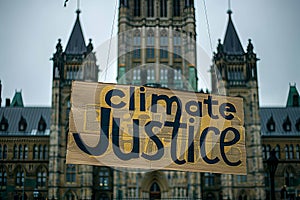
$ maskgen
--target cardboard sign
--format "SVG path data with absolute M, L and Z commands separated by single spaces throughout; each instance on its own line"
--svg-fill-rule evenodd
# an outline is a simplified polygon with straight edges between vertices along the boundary
M 100 83 L 89 83 L 75 81 L 72 85 L 71 106 L 67 153 L 67 163 L 119 167 L 150 169 L 157 169 L 204 172 L 239 174 L 246 174 L 246 160 L 243 103 L 242 98 L 237 98 L 198 93 L 138 86 L 120 85 Z

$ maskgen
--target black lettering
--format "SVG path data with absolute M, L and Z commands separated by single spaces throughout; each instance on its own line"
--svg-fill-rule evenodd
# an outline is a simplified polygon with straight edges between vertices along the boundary
M 143 153 L 142 152 L 142 157 L 149 160 L 159 160 L 164 154 L 164 148 L 163 144 L 159 138 L 153 132 L 153 128 L 156 127 L 160 128 L 162 127 L 162 123 L 157 121 L 151 121 L 147 123 L 146 123 L 145 127 L 145 131 L 146 133 L 155 144 L 156 145 L 158 150 L 154 155 L 150 155 Z
M 218 101 L 216 100 L 212 100 L 212 96 L 208 96 L 208 98 L 206 99 L 204 99 L 204 104 L 207 104 L 208 109 L 208 113 L 211 118 L 213 119 L 217 119 L 219 118 L 218 116 L 213 114 L 213 110 L 212 106 L 214 105 L 218 105 Z
M 115 104 L 111 102 L 111 98 L 114 96 L 118 96 L 118 97 L 122 98 L 126 95 L 123 93 L 124 92 L 118 89 L 114 89 L 112 90 L 111 90 L 106 94 L 105 99 L 106 103 L 111 107 L 114 108 L 123 108 L 126 104 L 122 101 L 121 100 L 119 104 Z
M 222 131 L 220 138 L 220 147 L 221 155 L 225 163 L 230 166 L 237 166 L 241 164 L 241 162 L 240 160 L 236 162 L 230 162 L 226 156 L 225 151 L 225 147 L 227 146 L 231 146 L 237 143 L 240 139 L 240 134 L 238 130 L 232 127 L 229 127 Z M 229 131 L 233 132 L 235 136 L 234 139 L 228 142 L 225 142 L 225 140 L 226 136 Z
M 203 159 L 206 163 L 210 164 L 214 164 L 220 161 L 221 160 L 217 157 L 216 157 L 213 159 L 209 159 L 207 156 L 207 154 L 205 146 L 205 140 L 208 133 L 209 132 L 211 131 L 215 133 L 215 135 L 219 135 L 220 133 L 220 131 L 215 127 L 208 127 L 204 129 L 201 135 L 200 140 L 200 152 Z
M 220 111 L 221 116 L 227 120 L 232 120 L 234 117 L 234 115 L 230 114 L 226 115 L 225 111 L 226 112 L 236 113 L 236 109 L 233 104 L 229 103 L 224 103 L 222 104 L 221 104 L 219 108 L 219 113 Z
M 146 88 L 142 87 L 140 89 L 140 111 L 145 111 L 145 92 L 144 94 L 145 89 Z
M 189 132 L 188 141 L 188 162 L 194 162 L 194 126 L 191 126 L 190 124 L 188 131 L 189 129 L 188 134 Z M 194 120 L 192 117 L 190 120 L 190 123 L 193 123 L 194 121 Z
M 135 110 L 135 88 L 134 87 L 130 87 L 130 97 L 129 110 L 131 111 Z
M 101 119 L 100 136 L 99 140 L 96 146 L 95 147 L 91 147 L 85 144 L 82 139 L 79 133 L 73 133 L 73 137 L 77 146 L 84 152 L 89 155 L 95 156 L 99 156 L 103 154 L 104 154 L 107 149 L 109 142 L 109 125 L 111 109 L 105 108 L 101 108 Z
M 119 129 L 120 119 L 118 118 L 113 118 L 112 139 L 113 146 L 113 150 L 116 156 L 122 160 L 128 160 L 139 157 L 139 120 L 137 119 L 133 119 L 133 147 L 131 151 L 132 152 L 126 153 L 122 152 L 120 148 L 120 138 Z

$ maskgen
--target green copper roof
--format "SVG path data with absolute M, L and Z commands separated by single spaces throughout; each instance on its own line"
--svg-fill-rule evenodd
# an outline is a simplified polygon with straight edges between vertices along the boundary
M 10 103 L 10 107 L 24 107 L 22 96 L 21 91 L 19 92 L 16 91 L 11 104 Z
M 299 94 L 297 90 L 296 85 L 290 85 L 288 97 L 286 106 L 289 107 L 300 107 L 300 99 Z

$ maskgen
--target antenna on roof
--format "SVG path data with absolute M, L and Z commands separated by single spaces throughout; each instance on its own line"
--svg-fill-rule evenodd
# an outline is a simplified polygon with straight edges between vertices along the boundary
M 228 9 L 227 13 L 230 15 L 232 13 L 231 6 L 231 0 L 228 0 Z

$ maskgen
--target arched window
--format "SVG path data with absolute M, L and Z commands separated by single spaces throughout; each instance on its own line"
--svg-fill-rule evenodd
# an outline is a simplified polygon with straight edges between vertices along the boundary
M 180 16 L 180 0 L 173 0 L 173 16 L 176 17 Z
M 136 30 L 134 33 L 133 38 L 133 58 L 136 59 L 140 59 L 141 57 L 141 40 L 140 31 Z
M 286 169 L 284 173 L 285 183 L 286 186 L 293 186 L 294 184 L 294 176 L 291 170 L 290 169 Z
M 7 150 L 7 146 L 6 143 L 3 147 L 3 159 L 7 159 L 8 149 Z
M 24 153 L 23 157 L 24 159 L 28 159 L 28 146 L 26 145 L 24 145 Z
M 39 152 L 38 156 L 39 154 L 39 159 L 43 159 L 43 146 L 41 145 L 39 145 Z
M 5 187 L 6 185 L 7 187 L 7 172 L 5 167 L 4 166 L 0 166 L 0 185 Z
M 39 167 L 37 171 L 37 177 L 36 184 L 37 182 L 37 187 L 45 187 L 47 184 L 47 172 L 45 168 L 43 167 Z
M 0 122 L 0 131 L 7 131 L 8 127 L 8 121 L 3 115 L 2 118 Z
M 47 160 L 48 158 L 48 146 L 46 145 L 44 145 L 43 155 L 43 159 Z
M 291 122 L 288 116 L 287 116 L 282 126 L 283 126 L 283 129 L 288 132 L 291 131 Z
M 155 182 L 151 185 L 150 190 L 150 199 L 160 199 L 161 197 L 161 191 L 159 185 Z
M 270 132 L 274 132 L 275 130 L 275 122 L 273 118 L 273 116 L 271 116 L 267 123 L 267 130 Z
M 276 145 L 275 150 L 276 156 L 279 160 L 281 156 L 280 155 L 280 146 L 278 145 Z
M 38 146 L 35 144 L 34 143 L 33 150 L 33 159 L 38 159 L 38 154 L 39 156 L 38 151 Z
M 270 153 L 271 149 L 270 145 L 267 145 L 266 148 L 266 158 L 268 159 L 270 157 Z
M 41 115 L 38 125 L 38 131 L 41 132 L 45 132 L 47 124 L 46 126 L 46 124 L 45 120 Z
M 160 16 L 163 17 L 167 17 L 167 0 L 161 0 L 160 3 L 161 3 L 160 6 Z
M 15 180 L 16 182 L 16 186 L 23 186 L 24 182 L 25 173 L 22 167 L 18 166 L 20 167 L 17 167 L 15 175 L 16 176 Z
M 168 34 L 166 30 L 162 30 L 160 34 L 160 58 L 164 59 L 168 58 Z
M 18 157 L 18 147 L 15 143 L 13 152 L 14 156 L 14 159 L 17 159 Z
M 77 182 L 76 181 L 76 166 L 71 164 L 67 164 L 69 165 L 66 165 L 66 182 L 71 183 Z
M 262 153 L 263 159 L 267 159 L 266 152 L 266 146 L 264 145 L 262 145 Z
M 23 159 L 23 148 L 21 144 L 19 146 L 19 152 L 18 159 Z
M 180 32 L 175 31 L 174 34 L 173 40 L 174 56 L 175 60 L 177 58 L 180 58 L 182 54 L 181 51 L 181 39 Z
M 134 10 L 133 8 L 134 12 L 134 16 L 139 17 L 141 15 L 141 11 L 140 13 L 141 9 L 140 0 L 134 0 Z
M 105 190 L 111 189 L 112 188 L 112 184 L 110 170 L 108 167 L 100 167 L 99 170 L 98 174 L 99 178 L 99 183 L 100 189 Z
M 300 148 L 298 144 L 296 147 L 296 159 L 298 159 L 299 161 L 300 157 Z
M 287 144 L 285 147 L 285 158 L 288 159 L 289 159 L 289 148 Z
M 155 44 L 154 32 L 151 30 L 149 30 L 147 34 L 147 46 L 146 55 L 147 59 L 154 59 L 155 52 L 154 48 Z
M 204 182 L 205 186 L 213 186 L 215 184 L 214 181 L 214 174 L 212 173 L 206 173 L 208 172 L 204 173 Z
M 23 131 L 22 132 L 26 131 L 27 125 L 26 119 L 22 116 L 21 117 L 21 118 L 19 122 L 19 131 Z
M 289 157 L 290 159 L 294 159 L 294 149 L 292 143 L 289 147 Z
M 147 17 L 154 17 L 154 0 L 147 0 Z

